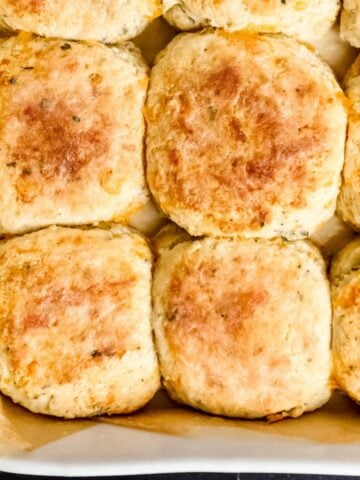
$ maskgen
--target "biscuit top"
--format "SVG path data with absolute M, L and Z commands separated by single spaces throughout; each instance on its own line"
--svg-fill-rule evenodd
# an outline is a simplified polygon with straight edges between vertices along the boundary
M 360 240 L 357 238 L 351 242 L 337 254 L 333 261 L 331 268 L 331 276 L 332 280 L 336 283 L 340 283 L 346 276 L 351 275 L 357 276 L 360 269 Z M 359 279 L 360 282 L 360 276 Z
M 196 212 L 206 212 L 209 222 L 214 222 L 223 233 L 247 230 L 258 230 L 276 220 L 281 211 L 307 208 L 309 195 L 332 182 L 334 163 L 331 150 L 345 130 L 345 116 L 340 89 L 330 73 L 306 47 L 286 38 L 263 36 L 244 32 L 235 35 L 218 32 L 204 32 L 200 34 L 186 34 L 174 40 L 159 58 L 152 75 L 147 114 L 149 125 L 149 184 L 165 211 L 179 208 Z M 195 226 L 192 234 L 209 233 L 196 231 Z
M 226 18 L 230 13 L 240 9 L 239 3 L 245 12 L 255 15 L 269 16 L 283 13 L 285 11 L 303 12 L 307 10 L 311 2 L 307 0 L 289 0 L 285 1 L 273 0 L 241 0 L 237 2 L 230 0 L 208 0 L 204 1 L 194 0 L 184 0 L 182 3 L 184 4 L 183 9 L 190 14 L 194 12 L 198 13 L 203 12 L 209 16 L 212 16 L 212 19 L 208 18 L 207 22 L 216 21 L 215 19 Z M 179 4 L 178 0 L 164 0 L 166 10 Z M 44 3 L 45 0 L 34 0 L 29 4 L 35 4 L 35 9 L 38 4 Z M 30 10 L 34 8 L 29 5 Z
M 95 230 L 87 231 L 59 228 L 51 228 L 4 242 L 0 246 L 0 333 L 2 345 L 6 345 L 7 371 L 19 389 L 29 383 L 46 387 L 81 381 L 82 373 L 88 368 L 99 368 L 103 362 L 119 361 L 128 351 L 135 351 L 144 345 L 151 350 L 151 339 L 148 319 L 141 316 L 149 312 L 151 255 L 144 241 L 138 235 L 128 234 L 117 235 L 109 231 Z
M 357 231 L 360 226 L 360 205 L 359 201 L 360 195 L 359 158 L 360 146 L 359 142 L 360 130 L 360 59 L 359 55 L 348 71 L 344 80 L 344 85 L 348 101 L 349 117 L 349 122 L 346 149 L 345 165 L 342 173 L 343 179 L 342 186 L 338 202 L 338 211 L 344 221 L 350 225 Z
M 346 90 L 347 96 L 354 97 L 355 101 L 359 93 L 359 88 L 360 64 L 360 56 L 357 56 L 355 60 L 347 72 L 344 81 L 344 86 Z
M 18 224 L 34 221 L 36 227 L 59 222 L 84 223 L 83 214 L 86 222 L 90 215 L 87 211 L 95 196 L 106 217 L 97 220 L 108 220 L 122 205 L 125 210 L 134 202 L 141 203 L 145 186 L 142 161 L 144 124 L 142 110 L 147 84 L 147 71 L 138 54 L 126 46 L 111 49 L 96 43 L 89 44 L 32 38 L 24 34 L 6 41 L 0 45 L 0 148 L 0 165 L 1 177 L 13 188 L 0 192 L 1 211 L 0 220 L 10 224 L 13 219 L 5 219 L 7 210 L 14 209 L 11 213 L 13 218 L 20 213 L 23 217 Z M 53 208 L 53 217 L 47 208 L 47 204 Z
M 2 0 L 0 7 L 0 19 L 6 27 L 16 30 L 23 30 L 33 32 L 43 36 L 76 39 L 95 40 L 113 43 L 116 41 L 133 38 L 142 31 L 149 22 L 161 14 L 160 4 L 159 0 L 109 0 L 105 2 L 98 0 L 79 0 L 75 3 L 71 0 Z
M 341 38 L 349 43 L 353 46 L 359 48 L 360 46 L 360 36 L 359 32 L 360 18 L 360 2 L 357 0 L 345 0 L 342 2 L 341 21 Z
M 166 18 L 177 27 L 183 30 L 191 30 L 206 26 L 221 28 L 231 31 L 237 31 L 247 27 L 261 32 L 274 33 L 281 32 L 304 40 L 311 41 L 322 36 L 331 26 L 335 21 L 340 8 L 340 0 L 212 0 L 201 1 L 197 0 L 164 0 L 164 10 Z
M 340 388 L 357 401 L 360 402 L 360 385 L 359 380 L 360 352 L 359 348 L 360 330 L 359 316 L 360 312 L 360 240 L 356 239 L 348 244 L 334 259 L 331 270 L 332 299 L 333 309 L 333 330 L 332 353 L 335 378 Z
M 199 348 L 199 352 L 212 346 L 218 354 L 225 345 L 232 348 L 234 358 L 240 356 L 243 364 L 254 360 L 254 353 L 259 346 L 259 354 L 265 350 L 269 352 L 273 350 L 273 346 L 269 339 L 272 335 L 268 329 L 281 336 L 281 330 L 293 322 L 301 321 L 305 323 L 305 316 L 315 318 L 316 314 L 307 307 L 314 302 L 316 295 L 314 289 L 317 281 L 323 281 L 324 266 L 319 253 L 307 244 L 290 246 L 285 242 L 281 241 L 271 244 L 249 241 L 239 245 L 224 241 L 206 240 L 192 244 L 185 242 L 176 247 L 173 254 L 167 253 L 173 260 L 170 277 L 165 288 L 166 295 L 165 300 L 166 331 L 174 350 L 195 351 L 194 344 Z M 264 326 L 264 336 L 258 337 L 253 328 L 258 322 Z M 321 302 L 327 297 L 327 289 L 320 288 L 324 297 L 318 297 Z M 310 346 L 312 340 L 308 338 L 307 341 Z M 274 274 L 274 262 L 276 266 L 276 274 Z
M 7 3 L 14 8 L 14 11 L 20 15 L 31 14 L 40 14 L 45 9 L 46 5 L 46 0 L 8 0 Z
M 311 389 L 313 385 L 311 378 L 329 370 L 330 319 L 331 312 L 329 290 L 326 280 L 324 263 L 318 251 L 312 246 L 304 242 L 285 243 L 281 239 L 272 242 L 250 240 L 236 243 L 235 241 L 207 239 L 194 242 L 184 242 L 163 252 L 156 270 L 154 288 L 155 315 L 156 329 L 165 379 L 176 392 L 182 388 L 182 383 L 188 381 L 193 384 L 193 377 L 204 389 L 203 394 L 209 399 L 210 391 L 227 401 L 237 393 L 253 400 L 265 414 L 274 413 L 278 394 L 287 401 L 298 395 L 300 399 L 298 380 L 303 374 Z M 198 393 L 199 402 L 203 399 Z

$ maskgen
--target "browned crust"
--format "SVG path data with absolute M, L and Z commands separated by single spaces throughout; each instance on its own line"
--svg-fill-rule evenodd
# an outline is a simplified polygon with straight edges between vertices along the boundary
M 57 254 L 51 255 L 48 251 L 46 261 L 40 260 L 44 252 L 24 250 L 16 252 L 23 259 L 13 263 L 14 250 L 3 251 L 0 257 L 0 263 L 9 265 L 1 279 L 2 284 L 7 286 L 2 291 L 0 304 L 1 332 L 1 341 L 7 345 L 7 355 L 10 371 L 23 372 L 29 382 L 32 378 L 38 381 L 61 384 L 70 383 L 80 378 L 81 372 L 94 365 L 99 365 L 109 357 L 115 356 L 120 359 L 127 351 L 137 347 L 132 325 L 126 323 L 127 313 L 131 311 L 133 300 L 133 289 L 138 279 L 127 261 L 116 259 L 116 272 L 108 273 L 105 267 L 84 267 L 80 283 L 74 283 L 64 275 L 64 271 L 70 272 L 76 265 L 75 253 L 87 248 L 92 239 L 81 234 L 77 236 L 60 238 L 54 248 L 61 247 L 63 252 L 61 263 Z M 79 308 L 83 313 L 82 318 L 74 321 L 71 314 L 65 314 Z M 36 339 L 41 348 L 36 353 L 31 346 L 32 339 Z M 64 345 L 61 339 L 66 339 L 65 343 L 74 347 L 72 351 L 63 351 Z M 21 311 L 17 305 L 17 294 L 22 296 Z
M 309 194 L 315 191 L 321 181 L 321 170 L 327 170 L 328 152 L 332 149 L 333 135 L 327 118 L 329 105 L 338 100 L 316 78 L 312 78 L 304 66 L 291 59 L 289 54 L 272 54 L 271 72 L 266 72 L 256 55 L 264 53 L 271 40 L 255 35 L 229 37 L 229 52 L 226 51 L 226 36 L 219 39 L 219 46 L 214 45 L 216 35 L 205 44 L 202 61 L 193 58 L 194 52 L 186 54 L 190 61 L 182 61 L 176 69 L 171 53 L 160 59 L 153 75 L 153 83 L 162 74 L 161 84 L 165 86 L 163 93 L 156 86 L 156 102 L 152 103 L 152 87 L 147 115 L 150 131 L 148 158 L 150 167 L 148 175 L 150 186 L 164 209 L 171 214 L 172 209 L 183 209 L 215 217 L 220 229 L 225 232 L 249 228 L 256 230 L 271 222 L 274 206 L 290 210 L 307 208 Z M 234 56 L 231 43 L 236 43 L 242 55 Z M 229 222 L 229 207 L 239 218 Z M 155 133 L 162 137 L 161 142 L 154 139 Z
M 216 369 L 207 359 L 211 356 L 219 356 L 219 364 L 225 358 L 232 359 L 235 366 L 238 361 L 242 366 L 252 362 L 253 368 L 249 373 L 248 381 L 255 386 L 260 376 L 261 367 L 257 370 L 257 363 L 261 362 L 261 358 L 268 356 L 267 361 L 271 368 L 283 369 L 290 365 L 289 359 L 275 351 L 271 352 L 271 348 L 266 337 L 267 328 L 265 320 L 263 326 L 265 336 L 261 338 L 258 334 L 261 323 L 259 312 L 271 302 L 271 294 L 260 278 L 255 284 L 242 287 L 238 279 L 242 277 L 244 257 L 232 258 L 231 263 L 213 259 L 203 261 L 196 266 L 186 260 L 177 266 L 168 288 L 168 298 L 165 308 L 166 319 L 164 330 L 170 349 L 176 360 L 187 362 L 197 352 L 197 358 L 207 373 L 209 386 L 221 385 L 222 379 L 217 376 Z M 292 279 L 285 272 L 280 281 L 282 288 Z M 230 274 L 230 264 L 234 274 Z
M 14 9 L 16 13 L 20 15 L 29 14 L 37 14 L 41 13 L 41 12 L 46 5 L 46 0 L 7 0 L 7 3 L 11 5 Z
M 81 118 L 76 115 L 76 110 L 62 100 L 54 101 L 43 98 L 40 102 L 31 102 L 25 105 L 19 113 L 18 119 L 22 126 L 22 130 L 11 150 L 9 161 L 9 166 L 16 169 L 18 176 L 15 187 L 20 201 L 30 204 L 35 194 L 44 184 L 48 184 L 61 177 L 65 183 L 70 183 L 79 179 L 79 174 L 82 168 L 90 163 L 95 159 L 107 154 L 109 150 L 109 142 L 108 129 L 110 122 L 105 114 L 100 116 L 96 123 L 85 129 L 80 126 Z

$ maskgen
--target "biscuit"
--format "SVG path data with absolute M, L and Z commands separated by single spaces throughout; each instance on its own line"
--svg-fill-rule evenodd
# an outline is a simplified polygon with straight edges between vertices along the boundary
M 164 0 L 164 15 L 169 22 L 181 30 L 191 30 L 202 27 L 208 26 L 220 28 L 231 31 L 236 31 L 246 28 L 269 33 L 284 33 L 303 40 L 311 41 L 318 38 L 328 30 L 334 23 L 340 7 L 340 0 L 312 0 L 308 1 L 290 0 L 283 1 L 275 0 L 212 0 L 208 1 L 188 0 Z
M 343 39 L 347 41 L 352 45 L 358 48 L 360 47 L 360 4 L 359 0 L 344 0 L 343 3 L 341 17 L 341 35 Z
M 324 263 L 317 249 L 308 242 L 300 241 L 288 243 L 282 240 L 257 240 L 207 239 L 187 242 L 179 233 L 182 242 L 174 246 L 170 240 L 168 249 L 162 247 L 160 259 L 156 267 L 153 288 L 153 323 L 163 383 L 171 397 L 175 400 L 214 414 L 247 418 L 297 416 L 320 407 L 329 399 L 331 306 L 330 295 Z M 169 233 L 174 239 L 174 232 Z
M 57 227 L 50 228 L 5 241 L 0 244 L 0 390 L 14 401 L 34 412 L 69 418 L 131 412 L 141 407 L 152 398 L 159 386 L 159 374 L 150 324 L 151 302 L 151 254 L 145 241 L 139 236 L 122 227 L 112 230 L 91 229 L 85 230 Z
M 147 176 L 150 188 L 158 204 L 169 217 L 192 235 L 263 237 L 284 236 L 289 239 L 304 238 L 333 216 L 340 185 L 340 175 L 344 158 L 344 147 L 347 121 L 343 94 L 330 69 L 307 47 L 290 38 L 245 32 L 230 34 L 219 30 L 178 35 L 159 56 L 152 72 L 146 110 L 148 124 L 147 143 Z
M 30 34 L 21 34 L 0 43 L 0 179 L 0 233 L 21 233 L 53 224 L 72 225 L 123 220 L 147 202 L 143 163 L 144 118 L 143 111 L 149 74 L 137 50 L 130 44 L 111 48 L 95 43 L 81 43 L 35 38 Z
M 42 36 L 73 39 L 97 40 L 107 43 L 111 43 L 132 38 L 139 34 L 152 20 L 161 14 L 160 4 L 159 0 L 109 0 L 105 2 L 98 0 L 61 0 L 0 0 L 0 21 L 5 29 L 12 30 L 21 30 L 35 33 Z
M 338 255 L 333 262 L 331 270 L 331 280 L 333 311 L 333 334 L 332 349 L 335 380 L 340 388 L 356 401 L 360 402 L 360 323 L 359 319 L 360 297 L 360 240 L 356 239 L 345 247 Z
M 358 174 L 360 166 L 359 155 L 360 157 L 360 147 L 359 143 L 360 135 L 360 57 L 358 57 L 347 74 L 344 83 L 349 103 L 349 122 L 345 156 L 345 163 L 342 175 L 343 181 L 338 202 L 338 211 L 341 217 L 355 229 L 360 229 L 360 182 Z

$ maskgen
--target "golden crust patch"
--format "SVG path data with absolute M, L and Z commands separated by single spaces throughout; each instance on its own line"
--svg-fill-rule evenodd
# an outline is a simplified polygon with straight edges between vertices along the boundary
M 43 9 L 46 5 L 46 0 L 7 0 L 8 4 L 14 7 L 15 12 L 19 14 L 19 15 L 30 14 L 39 14 Z
M 21 201 L 27 203 L 32 201 L 44 184 L 48 184 L 52 181 L 58 182 L 60 177 L 65 185 L 78 179 L 82 168 L 107 154 L 109 150 L 109 132 L 110 121 L 103 113 L 96 123 L 85 130 L 79 125 L 82 119 L 75 114 L 77 109 L 72 109 L 62 101 L 53 102 L 44 98 L 38 103 L 30 103 L 23 108 L 18 119 L 22 126 L 16 143 L 12 148 L 10 155 L 10 164 L 14 165 L 19 177 L 15 187 Z

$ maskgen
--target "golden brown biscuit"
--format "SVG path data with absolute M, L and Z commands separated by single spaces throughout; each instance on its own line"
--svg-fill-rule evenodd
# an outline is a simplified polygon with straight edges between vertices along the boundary
M 343 6 L 341 16 L 341 35 L 343 39 L 347 41 L 352 45 L 359 48 L 360 46 L 360 0 L 343 0 Z
M 231 31 L 235 31 L 248 28 L 263 32 L 274 33 L 279 32 L 296 37 L 300 39 L 310 41 L 318 38 L 330 28 L 336 19 L 340 6 L 339 0 L 228 0 L 164 0 L 163 7 L 165 16 L 170 23 L 182 30 L 191 30 L 201 27 L 209 26 L 221 28 Z
M 53 224 L 82 224 L 125 219 L 148 200 L 143 169 L 143 147 L 144 127 L 143 110 L 148 80 L 147 69 L 138 52 L 129 44 L 111 48 L 95 43 L 80 43 L 34 38 L 30 35 L 20 35 L 0 43 L 0 232 L 18 233 Z
M 340 182 L 340 174 L 343 163 L 346 126 L 347 121 L 342 92 L 329 68 L 308 48 L 287 37 L 262 35 L 246 32 L 230 34 L 219 31 L 204 31 L 200 33 L 178 35 L 160 55 L 152 73 L 146 113 L 148 124 L 147 147 L 147 175 L 150 188 L 159 205 L 170 218 L 193 235 L 264 237 L 284 236 L 290 239 L 306 237 L 329 219 L 334 213 Z
M 340 388 L 355 400 L 360 402 L 360 283 L 360 240 L 356 239 L 345 247 L 334 260 L 331 271 L 332 294 L 333 310 L 334 314 L 333 323 L 333 343 L 332 348 L 335 378 Z
M 109 0 L 105 2 L 100 0 L 61 0 L 0 0 L 0 21 L 5 29 L 29 31 L 47 37 L 58 37 L 72 39 L 96 40 L 109 43 L 132 38 L 139 34 L 152 20 L 161 14 L 160 0 Z
M 290 243 L 280 240 L 224 240 L 207 239 L 190 242 L 180 235 L 180 244 L 173 246 L 174 232 L 170 229 L 171 238 L 167 248 L 163 237 L 160 259 L 155 270 L 153 290 L 153 322 L 163 382 L 165 387 L 173 399 L 211 413 L 237 417 L 254 418 L 278 414 L 295 417 L 322 406 L 329 399 L 331 305 L 329 288 L 324 263 L 317 249 L 309 243 L 300 241 Z
M 359 174 L 360 163 L 359 159 L 360 155 L 360 64 L 360 57 L 358 57 L 350 69 L 346 76 L 344 84 L 346 89 L 346 93 L 349 100 L 349 125 L 346 146 L 345 163 L 343 173 L 343 181 L 338 203 L 338 210 L 344 221 L 350 224 L 356 229 L 360 229 L 360 183 Z
M 14 401 L 35 412 L 54 415 L 68 418 L 131 412 L 141 407 L 152 398 L 159 386 L 158 366 L 152 339 L 150 321 L 151 254 L 145 241 L 139 236 L 121 227 L 107 231 L 98 229 L 86 230 L 52 227 L 45 230 L 12 239 L 0 244 L 0 390 Z

